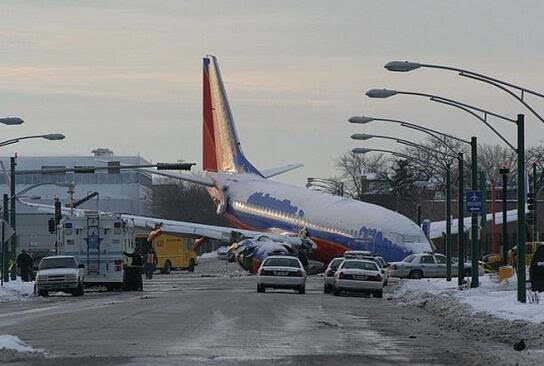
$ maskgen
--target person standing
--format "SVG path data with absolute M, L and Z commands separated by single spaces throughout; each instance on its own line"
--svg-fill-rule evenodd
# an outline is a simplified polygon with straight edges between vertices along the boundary
M 132 253 L 123 252 L 123 254 L 131 258 L 132 260 L 131 265 L 127 267 L 125 272 L 127 277 L 126 278 L 125 289 L 130 291 L 133 290 L 139 291 L 143 291 L 142 271 L 142 267 L 144 263 L 143 257 L 140 251 L 136 251 Z
M 21 279 L 23 282 L 27 282 L 31 280 L 32 274 L 33 260 L 31 256 L 23 249 L 19 255 L 17 257 L 16 262 L 21 274 Z

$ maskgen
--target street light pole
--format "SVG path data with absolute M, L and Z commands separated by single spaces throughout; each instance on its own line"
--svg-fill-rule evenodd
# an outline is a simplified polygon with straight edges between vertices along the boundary
M 11 239 L 11 251 L 10 255 L 12 260 L 15 261 L 16 259 L 17 242 L 16 221 L 16 209 L 15 188 L 16 184 L 15 179 L 15 173 L 16 161 L 15 157 L 10 157 L 10 164 L 11 168 L 10 172 L 11 174 L 10 181 L 10 193 L 11 199 L 10 206 L 11 204 L 10 213 L 10 224 L 15 232 Z M 12 280 L 16 280 L 16 272 L 12 270 L 11 277 Z
M 8 221 L 8 212 L 7 208 L 8 202 L 8 195 L 4 193 L 3 198 L 3 204 L 4 210 L 3 214 L 2 233 L 2 276 L 3 282 L 9 282 L 9 278 L 8 263 L 9 263 L 8 246 L 5 240 L 5 225 Z
M 475 288 L 479 286 L 479 265 L 480 251 L 479 238 L 478 213 L 473 212 L 471 216 L 471 249 L 472 253 L 471 258 L 471 272 L 472 276 L 471 281 L 471 288 Z M 472 191 L 475 192 L 478 190 L 478 182 L 477 159 L 477 137 L 471 137 L 471 157 L 472 173 L 471 171 Z M 483 196 L 482 199 L 482 204 L 485 204 L 486 200 Z
M 518 212 L 518 242 L 517 249 L 518 259 L 517 263 L 518 267 L 517 269 L 518 289 L 517 288 L 518 301 L 524 303 L 526 302 L 526 268 L 525 270 L 526 261 L 525 224 L 525 159 L 524 126 L 524 114 L 518 114 L 517 119 L 517 154 L 518 160 L 517 164 L 518 174 L 518 196 L 517 200 Z
M 446 172 L 446 280 L 451 282 L 451 275 L 452 277 L 451 268 L 451 165 L 447 163 Z
M 461 286 L 464 281 L 464 259 L 465 255 L 464 230 L 464 155 L 461 151 L 458 155 L 459 173 L 459 182 L 458 205 L 458 285 Z

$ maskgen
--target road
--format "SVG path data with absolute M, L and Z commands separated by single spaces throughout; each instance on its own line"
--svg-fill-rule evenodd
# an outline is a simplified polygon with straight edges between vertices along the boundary
M 322 294 L 322 277 L 314 276 L 308 279 L 306 295 L 299 295 L 292 291 L 268 291 L 262 295 L 256 292 L 255 278 L 238 271 L 236 267 L 214 259 L 202 260 L 195 273 L 175 272 L 169 275 L 158 275 L 144 284 L 144 292 L 112 293 L 90 291 L 83 297 L 57 296 L 1 305 L 0 320 L 0 334 L 16 335 L 33 347 L 45 350 L 45 355 L 10 359 L 12 365 L 226 365 L 357 365 L 365 363 L 375 365 L 429 365 L 484 364 L 511 359 L 510 346 L 506 352 L 503 345 L 470 338 L 462 334 L 443 331 L 433 324 L 433 317 L 421 309 L 397 305 L 393 300 L 377 299 L 361 296 L 336 296 Z

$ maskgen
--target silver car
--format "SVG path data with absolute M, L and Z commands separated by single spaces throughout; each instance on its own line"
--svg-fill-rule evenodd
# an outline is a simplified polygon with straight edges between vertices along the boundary
M 361 292 L 372 293 L 374 297 L 381 298 L 383 295 L 383 277 L 377 264 L 373 261 L 357 259 L 345 259 L 339 267 L 334 276 L 333 293 L 337 297 L 342 291 L 351 292 Z
M 419 279 L 424 277 L 429 278 L 437 277 L 440 278 L 446 277 L 446 256 L 440 254 L 426 253 L 417 253 L 419 254 L 408 255 L 403 261 L 390 263 L 389 272 L 389 276 L 404 278 Z M 466 261 L 464 265 L 465 271 L 465 276 L 470 276 L 471 272 L 471 263 Z M 452 276 L 457 276 L 458 272 L 458 264 L 452 259 Z M 480 274 L 485 273 L 481 269 Z
M 302 264 L 298 258 L 290 256 L 268 256 L 263 262 L 257 273 L 257 292 L 265 292 L 266 288 L 289 289 L 297 290 L 301 294 L 305 294 L 306 272 Z

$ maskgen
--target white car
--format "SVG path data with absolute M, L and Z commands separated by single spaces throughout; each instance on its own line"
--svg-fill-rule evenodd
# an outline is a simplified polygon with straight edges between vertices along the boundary
M 340 265 L 344 260 L 343 256 L 338 258 L 334 258 L 329 264 L 327 268 L 324 273 L 324 293 L 330 293 L 332 290 L 334 282 L 334 275 L 336 271 Z
M 384 279 L 378 266 L 374 261 L 357 259 L 345 259 L 339 267 L 334 276 L 333 293 L 337 297 L 342 291 L 351 292 L 361 292 L 372 293 L 374 297 L 381 298 L 383 295 L 383 289 Z
M 257 273 L 257 292 L 265 292 L 266 288 L 285 289 L 292 289 L 296 290 L 301 294 L 305 293 L 306 276 L 307 276 L 302 264 L 298 258 L 290 256 L 268 256 L 262 263 Z
M 36 279 L 36 290 L 39 296 L 48 296 L 50 291 L 60 291 L 70 293 L 76 296 L 82 296 L 84 293 L 84 265 L 78 263 L 75 257 L 71 256 L 50 256 L 42 259 L 39 264 Z
M 388 286 L 388 280 L 389 274 L 388 276 L 389 271 L 387 263 L 382 257 L 378 256 L 365 256 L 361 258 L 357 258 L 360 259 L 369 260 L 375 262 L 380 270 L 384 279 L 384 286 Z

